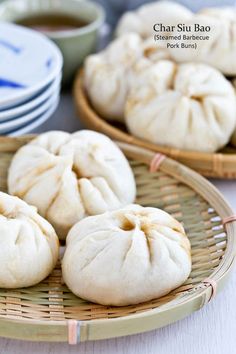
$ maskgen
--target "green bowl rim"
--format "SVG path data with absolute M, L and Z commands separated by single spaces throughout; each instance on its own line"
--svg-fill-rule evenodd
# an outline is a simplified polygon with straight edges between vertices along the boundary
M 105 11 L 103 7 L 99 4 L 89 0 L 73 0 L 74 2 L 79 4 L 82 3 L 89 6 L 93 7 L 93 8 L 97 13 L 97 18 L 87 25 L 80 28 L 78 28 L 70 30 L 64 30 L 52 32 L 46 31 L 42 33 L 52 39 L 61 39 L 71 37 L 76 37 L 76 36 L 85 34 L 90 33 L 97 29 L 104 23 L 105 19 Z M 4 2 L 0 4 L 0 10 L 1 8 L 5 8 L 7 9 L 9 5 L 15 2 L 17 4 L 18 0 L 11 0 L 9 1 L 4 1 Z M 14 23 L 15 23 L 13 19 L 12 21 L 8 21 Z M 0 18 L 0 21 L 5 19 Z

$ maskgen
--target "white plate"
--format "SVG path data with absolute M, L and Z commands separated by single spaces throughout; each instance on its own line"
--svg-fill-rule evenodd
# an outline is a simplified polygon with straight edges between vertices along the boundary
M 14 119 L 19 117 L 28 113 L 42 104 L 56 91 L 58 92 L 60 89 L 61 77 L 61 73 L 49 86 L 46 90 L 41 93 L 37 95 L 32 99 L 29 100 L 25 103 L 21 105 L 14 108 L 5 110 L 1 112 L 0 113 L 0 122 L 6 121 L 14 118 Z
M 8 23 L 0 23 L 0 56 L 1 60 L 0 71 L 0 107 L 1 109 L 15 105 L 32 96 L 49 84 L 52 80 L 56 78 L 61 70 L 63 61 L 61 53 L 55 44 L 45 36 L 37 32 L 27 28 Z
M 17 129 L 20 127 L 25 125 L 38 117 L 46 112 L 59 98 L 59 91 L 55 91 L 52 96 L 47 99 L 45 103 L 27 114 L 19 117 L 20 118 L 15 119 L 2 123 L 0 123 L 0 134 L 4 134 L 9 132 L 10 131 Z
M 41 125 L 52 116 L 56 109 L 59 103 L 59 99 L 53 104 L 55 105 L 51 106 L 49 110 L 34 120 L 29 124 L 25 126 L 20 128 L 20 129 L 9 132 L 8 133 L 7 135 L 10 136 L 14 137 L 29 133 L 30 132 L 35 129 Z

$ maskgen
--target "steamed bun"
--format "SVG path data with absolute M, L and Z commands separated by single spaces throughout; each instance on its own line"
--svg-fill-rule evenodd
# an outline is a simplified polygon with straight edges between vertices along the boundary
M 59 244 L 57 235 L 51 225 L 39 215 L 34 207 L 28 205 L 23 201 L 16 197 L 10 196 L 4 193 L 0 192 L 0 288 L 11 288 L 26 287 L 34 285 L 38 283 L 48 276 L 56 264 L 59 253 Z
M 235 61 L 236 53 L 236 9 L 233 7 L 223 7 L 219 8 L 213 7 L 215 8 L 206 8 L 201 11 L 191 19 L 184 22 L 186 26 L 192 25 L 193 31 L 186 33 L 189 35 L 208 35 L 210 40 L 197 40 L 197 49 L 189 48 L 173 48 L 169 49 L 171 57 L 178 62 L 188 62 L 190 61 L 206 63 L 216 68 L 226 75 L 236 75 L 236 59 Z M 210 32 L 194 32 L 194 24 L 198 24 L 201 26 L 210 26 Z M 190 40 L 185 42 L 186 46 L 194 41 Z M 173 32 L 173 36 L 178 33 Z
M 150 63 L 154 63 L 160 60 L 170 60 L 172 59 L 169 51 L 168 50 L 164 41 L 156 42 L 153 39 L 153 37 L 150 37 L 142 41 L 142 57 L 136 62 L 138 62 L 143 59 L 146 59 L 150 61 Z
M 66 249 L 62 263 L 63 279 L 72 292 L 78 296 L 87 300 L 101 304 L 119 306 L 135 304 L 153 299 L 164 295 L 182 284 L 189 276 L 191 268 L 190 243 L 181 224 L 167 213 L 157 208 L 143 207 L 136 205 L 131 205 L 119 210 L 105 213 L 101 215 L 89 217 L 77 223 L 70 231 L 66 243 Z
M 127 160 L 119 148 L 107 137 L 102 134 L 87 130 L 71 134 L 59 131 L 54 131 L 42 134 L 18 150 L 13 159 L 9 169 L 8 180 L 8 186 L 10 194 L 16 195 L 38 208 L 39 213 L 49 221 L 54 227 L 61 239 L 65 239 L 69 230 L 76 222 L 89 215 L 95 215 L 110 210 L 116 209 L 134 201 L 136 190 L 134 176 Z
M 230 143 L 236 147 L 236 127 L 231 137 L 231 139 Z M 235 92 L 236 95 L 236 80 L 235 78 L 232 82 Z
M 142 70 L 133 82 L 127 100 L 125 110 L 125 117 L 128 128 L 133 135 L 154 143 L 181 149 L 208 152 L 213 152 L 224 146 L 229 140 L 235 128 L 236 122 L 236 102 L 235 93 L 232 84 L 217 70 L 203 64 L 196 64 L 192 63 L 177 65 L 170 61 L 160 61 Z
M 97 54 L 91 55 L 85 60 L 84 79 L 85 88 L 92 103 L 97 112 L 108 120 L 115 120 L 122 121 L 124 114 L 124 106 L 127 95 L 129 83 L 128 79 L 130 67 L 136 62 L 137 58 L 141 56 L 141 38 L 136 34 L 128 34 L 115 40 L 103 51 Z
M 181 5 L 174 2 L 168 1 L 157 1 L 141 6 L 135 11 L 130 11 L 125 13 L 121 18 L 119 22 L 115 33 L 119 36 L 126 34 L 124 33 L 134 32 L 138 34 L 143 38 L 153 36 L 154 32 L 153 27 L 155 23 L 161 23 L 164 25 L 174 25 L 179 23 L 183 23 L 189 19 L 193 18 L 193 13 L 185 7 Z
M 163 43 L 155 43 L 151 37 L 143 41 L 137 34 L 129 33 L 115 40 L 103 51 L 97 54 L 90 55 L 86 60 L 84 70 L 84 86 L 90 100 L 97 113 L 107 120 L 114 120 L 124 122 L 124 109 L 131 82 L 135 72 L 134 68 L 137 63 L 144 60 L 148 63 L 154 63 L 162 59 L 171 59 L 168 51 Z

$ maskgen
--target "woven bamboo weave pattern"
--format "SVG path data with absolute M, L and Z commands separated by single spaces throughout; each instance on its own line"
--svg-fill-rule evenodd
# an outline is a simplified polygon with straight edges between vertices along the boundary
M 153 153 L 121 143 L 119 144 L 130 161 L 135 176 L 137 187 L 137 198 L 136 202 L 144 206 L 161 207 L 183 223 L 188 236 L 191 242 L 192 262 L 192 271 L 188 280 L 182 286 L 161 298 L 137 305 L 121 307 L 108 307 L 91 303 L 76 297 L 71 293 L 63 282 L 61 274 L 60 262 L 49 277 L 39 284 L 33 287 L 14 290 L 0 289 L 0 336 L 1 334 L 1 320 L 4 327 L 4 321 L 19 321 L 23 324 L 32 321 L 36 327 L 41 323 L 48 324 L 48 328 L 56 323 L 64 327 L 56 327 L 52 335 L 45 333 L 41 335 L 37 333 L 33 340 L 67 340 L 67 320 L 72 319 L 83 321 L 88 325 L 102 319 L 111 322 L 115 319 L 120 320 L 130 318 L 134 315 L 141 315 L 173 308 L 178 304 L 185 302 L 191 297 L 199 294 L 199 290 L 204 296 L 207 286 L 201 282 L 216 273 L 219 279 L 228 271 L 235 256 L 235 242 L 233 237 L 229 238 L 222 225 L 222 218 L 231 212 L 229 207 L 222 208 L 221 218 L 213 206 L 219 197 L 216 191 L 212 191 L 209 183 L 209 192 L 205 187 L 206 180 L 199 176 L 202 185 L 194 182 L 196 173 L 192 172 L 194 176 L 190 187 L 187 182 L 189 172 L 176 162 L 167 158 L 162 164 L 158 172 L 149 173 L 149 164 Z M 12 157 L 17 149 L 31 139 L 31 137 L 13 138 L 0 137 L 0 190 L 7 192 L 7 170 Z M 121 335 L 116 333 L 103 334 L 99 333 L 86 334 L 82 340 L 95 339 Z M 4 335 L 16 338 L 31 339 L 30 333 L 18 335 L 19 326 L 10 332 L 5 331 Z M 141 331 L 141 329 L 127 330 L 127 334 Z M 232 225 L 228 224 L 227 229 L 232 236 Z M 206 199 L 201 196 L 205 191 L 210 195 Z M 224 270 L 221 265 L 223 259 L 227 263 Z M 204 306 L 202 301 L 196 308 Z M 158 327 L 158 322 L 155 322 L 155 327 Z M 207 201 L 210 198 L 212 202 Z
M 190 188 L 162 172 L 152 174 L 148 172 L 148 166 L 135 161 L 131 161 L 131 165 L 135 174 L 138 193 L 136 202 L 142 205 L 162 208 L 184 223 L 185 228 L 191 241 L 193 262 L 192 272 L 190 277 L 184 285 L 163 298 L 135 306 L 129 306 L 120 308 L 112 307 L 106 307 L 89 303 L 74 296 L 62 283 L 60 265 L 54 270 L 50 277 L 49 277 L 39 285 L 27 289 L 17 290 L 0 290 L 0 316 L 11 318 L 18 316 L 22 316 L 25 318 L 51 320 L 77 319 L 84 320 L 122 316 L 154 308 L 175 298 L 183 291 L 189 290 L 211 274 L 214 268 L 218 266 L 221 258 L 224 254 L 226 243 L 226 236 L 222 229 L 221 220 L 207 202 Z M 6 176 L 7 169 L 13 153 L 5 152 L 5 158 L 0 161 L 1 180 L 0 187 L 1 191 L 7 191 Z

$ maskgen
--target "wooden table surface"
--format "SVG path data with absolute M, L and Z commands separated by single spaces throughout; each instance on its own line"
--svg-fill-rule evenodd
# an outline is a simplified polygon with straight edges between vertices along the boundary
M 81 343 L 76 346 L 70 346 L 66 344 L 40 343 L 0 339 L 0 354 L 18 354 L 22 353 L 39 354 L 54 354 L 69 353 L 98 354 L 175 354 L 236 354 L 236 271 L 234 271 L 229 282 L 221 293 L 210 303 L 200 310 L 185 319 L 161 329 L 137 335 L 115 339 L 93 342 Z M 82 127 L 75 114 L 72 100 L 70 94 L 67 93 L 62 95 L 61 103 L 53 117 L 35 132 L 42 132 L 48 130 L 57 129 L 71 131 L 76 131 Z M 236 212 L 236 181 L 217 180 L 213 180 L 214 185 L 220 190 Z

